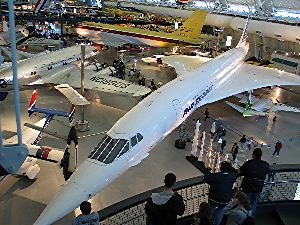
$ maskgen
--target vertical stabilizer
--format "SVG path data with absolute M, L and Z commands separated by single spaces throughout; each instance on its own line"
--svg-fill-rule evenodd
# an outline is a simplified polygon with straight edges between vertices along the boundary
M 181 27 L 172 33 L 173 35 L 186 37 L 194 39 L 199 39 L 201 34 L 201 31 L 203 26 L 208 12 L 205 10 L 196 10 L 198 11 L 194 11 L 190 17 L 185 21 Z
M 72 104 L 71 107 L 68 117 L 69 119 L 70 125 L 72 125 L 75 117 L 75 105 Z
M 248 37 L 248 27 L 250 18 L 250 14 L 249 14 L 247 19 L 246 22 L 246 23 L 244 27 L 242 35 L 239 42 L 237 46 L 237 48 L 241 47 L 245 45 Z
M 29 104 L 28 111 L 30 117 L 34 112 L 35 106 L 36 106 L 36 102 L 38 94 L 38 90 L 34 90 Z

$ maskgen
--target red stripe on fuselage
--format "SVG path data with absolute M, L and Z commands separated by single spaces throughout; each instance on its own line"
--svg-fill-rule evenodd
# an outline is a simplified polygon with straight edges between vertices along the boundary
M 134 37 L 147 39 L 164 42 L 178 44 L 187 44 L 196 45 L 200 43 L 195 43 L 174 39 L 163 37 L 147 35 L 147 34 L 134 33 L 125 31 L 115 30 L 105 28 L 90 26 L 77 26 L 77 28 L 78 28 L 103 32 L 116 34 L 130 36 Z

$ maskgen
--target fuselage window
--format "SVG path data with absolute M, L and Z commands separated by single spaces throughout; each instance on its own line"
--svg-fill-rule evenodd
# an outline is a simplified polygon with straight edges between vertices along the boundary
M 137 139 L 139 143 L 143 138 L 143 136 L 139 133 L 137 133 Z
M 131 139 L 131 145 L 132 147 L 136 145 L 137 143 L 137 137 L 135 136 L 134 135 Z

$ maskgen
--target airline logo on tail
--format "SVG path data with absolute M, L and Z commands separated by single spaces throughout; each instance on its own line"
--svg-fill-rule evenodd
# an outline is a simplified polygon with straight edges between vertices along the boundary
M 29 104 L 28 110 L 29 116 L 32 116 L 33 113 L 41 113 L 45 114 L 47 118 L 51 118 L 50 120 L 55 116 L 68 117 L 69 119 L 70 125 L 73 122 L 75 113 L 75 105 L 72 104 L 69 113 L 52 109 L 42 108 L 37 107 L 36 105 L 38 93 L 38 90 L 34 90 Z
M 43 7 L 44 5 L 47 1 L 48 0 L 38 0 L 35 5 L 34 8 L 34 13 L 38 13 Z
M 32 117 L 30 116 L 34 113 L 35 105 L 36 107 L 36 102 L 38 94 L 38 90 L 34 90 L 29 104 L 28 113 L 29 113 L 29 117 Z
M 69 116 L 69 121 L 72 126 L 72 122 L 73 123 L 75 116 L 75 105 L 72 104 L 69 114 L 68 118 Z

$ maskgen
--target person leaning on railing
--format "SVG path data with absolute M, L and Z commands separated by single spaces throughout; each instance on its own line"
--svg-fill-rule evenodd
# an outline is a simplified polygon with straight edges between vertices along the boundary
M 262 150 L 259 148 L 255 148 L 252 155 L 252 159 L 245 162 L 240 168 L 240 175 L 244 177 L 241 185 L 242 191 L 246 193 L 250 201 L 252 208 L 252 216 L 255 216 L 257 202 L 262 191 L 264 186 L 264 182 L 266 178 L 270 171 L 269 165 L 266 161 L 262 160 L 261 161 L 262 154 Z
M 165 177 L 164 182 L 165 186 L 163 192 L 157 193 L 152 193 L 151 198 L 145 205 L 145 212 L 147 216 L 147 225 L 176 225 L 177 215 L 182 216 L 185 210 L 185 205 L 183 199 L 181 195 L 173 191 L 173 187 L 176 181 L 176 176 L 172 173 L 168 173 Z
M 229 162 L 225 161 L 220 163 L 220 172 L 215 173 L 211 173 L 209 168 L 204 171 L 204 181 L 210 185 L 208 197 L 208 201 L 211 206 L 213 217 L 214 217 L 215 225 L 219 225 L 221 221 L 224 214 L 224 207 L 231 202 L 231 198 L 233 193 L 233 186 L 239 176 L 237 171 L 233 168 Z

